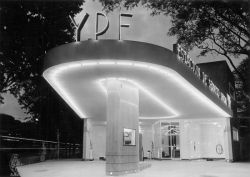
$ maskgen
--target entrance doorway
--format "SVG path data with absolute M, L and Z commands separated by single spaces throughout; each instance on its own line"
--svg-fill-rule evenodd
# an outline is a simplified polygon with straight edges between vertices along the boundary
M 162 159 L 179 159 L 180 157 L 180 131 L 179 122 L 168 122 L 162 121 L 161 124 L 161 133 L 162 151 Z

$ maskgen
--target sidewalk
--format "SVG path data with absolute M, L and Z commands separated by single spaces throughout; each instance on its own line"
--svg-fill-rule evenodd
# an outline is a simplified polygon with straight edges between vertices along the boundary
M 151 163 L 152 167 L 143 170 L 137 173 L 124 175 L 130 177 L 249 177 L 250 171 L 250 163 L 228 163 L 224 161 L 170 161 L 146 161 Z M 62 160 L 56 161 L 48 161 L 19 167 L 18 170 L 21 176 L 22 177 L 85 177 L 105 177 L 105 161 L 91 161 L 69 160 Z

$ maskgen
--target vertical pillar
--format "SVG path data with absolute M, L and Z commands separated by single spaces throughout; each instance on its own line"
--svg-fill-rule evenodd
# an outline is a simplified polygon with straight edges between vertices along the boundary
M 144 155 L 143 147 L 142 142 L 142 133 L 139 133 L 139 161 L 143 161 Z
M 83 145 L 82 149 L 83 147 L 82 156 L 82 160 L 86 160 L 87 156 L 87 151 L 86 153 L 87 149 L 86 147 L 87 145 L 87 140 L 86 142 L 87 137 L 86 133 L 87 135 L 87 119 L 83 119 L 83 143 L 82 147 Z
M 83 128 L 83 147 L 82 156 L 82 160 L 93 160 L 91 156 L 90 158 L 90 141 L 91 141 L 90 139 L 91 123 L 89 119 L 83 119 L 83 125 L 84 123 Z
M 230 118 L 225 118 L 225 131 L 224 129 L 225 135 L 225 157 L 226 161 L 231 162 L 233 161 L 232 143 L 231 128 L 231 123 Z
M 139 155 L 139 138 L 138 123 L 139 110 L 138 106 L 139 104 L 139 100 L 138 89 L 130 84 L 119 81 L 119 80 L 112 79 L 107 81 L 106 85 L 107 89 L 107 113 L 106 148 L 106 175 L 119 175 L 138 171 Z M 135 130 L 135 145 L 129 145 L 129 140 L 124 144 L 124 129 Z

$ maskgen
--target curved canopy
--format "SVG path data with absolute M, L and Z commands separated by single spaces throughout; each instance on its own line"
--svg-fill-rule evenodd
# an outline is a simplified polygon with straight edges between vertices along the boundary
M 106 121 L 106 92 L 104 83 L 106 79 L 117 79 L 123 82 L 128 82 L 139 89 L 139 109 L 140 119 L 149 119 L 153 120 L 157 119 L 174 118 L 213 118 L 230 117 L 231 112 L 216 97 L 210 93 L 194 75 L 180 62 L 176 58 L 175 54 L 164 48 L 150 44 L 140 42 L 108 40 L 90 40 L 86 41 L 64 45 L 51 50 L 46 56 L 45 61 L 45 68 L 43 76 L 50 84 L 81 118 L 89 118 L 99 121 Z

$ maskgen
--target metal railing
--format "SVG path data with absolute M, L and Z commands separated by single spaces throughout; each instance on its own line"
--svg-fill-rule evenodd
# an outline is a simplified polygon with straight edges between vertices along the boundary
M 81 144 L 66 142 L 50 141 L 46 140 L 36 139 L 21 137 L 8 136 L 4 135 L 0 135 L 0 175 L 7 175 L 18 176 L 18 173 L 16 169 L 17 166 L 33 163 L 44 161 L 48 159 L 55 159 L 76 158 L 81 158 L 81 152 L 82 146 Z

